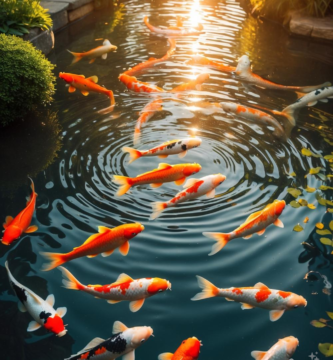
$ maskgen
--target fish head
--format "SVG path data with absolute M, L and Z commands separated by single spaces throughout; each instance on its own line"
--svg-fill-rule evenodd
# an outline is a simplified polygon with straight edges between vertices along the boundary
M 54 333 L 59 337 L 60 337 L 64 336 L 67 332 L 63 323 L 63 322 L 62 318 L 58 315 L 57 314 L 53 317 L 49 316 L 44 324 L 44 327 L 48 330 Z
M 299 344 L 299 343 L 298 339 L 292 336 L 288 336 L 290 337 L 286 337 L 282 339 L 281 339 L 285 344 L 287 353 L 289 358 L 293 355 L 296 350 L 296 349 Z
M 19 227 L 12 225 L 13 226 L 8 226 L 5 230 L 2 240 L 2 244 L 6 245 L 10 245 L 12 242 L 20 237 L 22 233 L 22 231 Z
M 129 339 L 130 341 L 131 347 L 136 348 L 145 342 L 153 334 L 153 330 L 151 327 L 147 326 L 143 326 L 139 327 L 135 327 L 131 328 L 128 335 L 129 335 Z
M 200 74 L 196 79 L 196 83 L 201 84 L 208 80 L 210 77 L 211 76 L 207 73 L 202 73 L 204 74 Z
M 138 234 L 142 232 L 144 230 L 144 226 L 139 223 L 134 223 L 132 224 L 127 224 L 127 225 L 124 231 L 124 237 L 129 240 L 130 239 L 134 237 Z
M 286 205 L 285 201 L 283 200 L 275 200 L 273 203 L 275 211 L 275 215 L 278 216 L 280 216 L 284 209 Z
M 217 174 L 211 175 L 212 177 L 212 182 L 214 186 L 215 187 L 219 186 L 221 184 L 226 180 L 226 176 L 223 175 L 219 173 Z
M 239 58 L 237 67 L 236 68 L 236 73 L 239 74 L 250 71 L 251 66 L 251 62 L 248 56 L 246 55 L 244 55 Z
M 190 149 L 198 147 L 201 145 L 202 141 L 201 139 L 197 137 L 192 137 L 194 138 L 190 138 L 187 142 L 187 144 L 186 144 L 188 149 Z
M 147 290 L 150 295 L 153 295 L 159 292 L 162 292 L 168 289 L 172 290 L 171 289 L 171 283 L 167 280 L 159 278 L 153 278 Z
M 291 310 L 291 309 L 295 309 L 301 307 L 305 307 L 307 306 L 307 302 L 305 298 L 299 295 L 292 293 L 287 299 L 287 308 Z
M 233 103 L 229 102 L 223 102 L 219 104 L 221 105 L 223 110 L 226 112 L 230 113 L 231 112 L 236 112 L 237 105 Z
M 106 38 L 103 42 L 103 46 L 107 46 L 111 49 L 108 51 L 115 51 L 117 50 L 117 46 L 111 44 L 111 42 L 107 39 Z
M 61 72 L 59 74 L 59 78 L 64 80 L 66 83 L 71 84 L 74 80 L 73 74 Z
M 183 169 L 183 173 L 185 177 L 190 176 L 194 174 L 195 174 L 201 170 L 201 166 L 199 164 L 195 163 L 193 164 L 186 164 L 184 168 Z
M 196 337 L 192 337 L 183 341 L 180 347 L 181 349 L 182 355 L 185 357 L 189 357 L 195 359 L 197 359 L 199 355 L 200 351 L 201 343 Z

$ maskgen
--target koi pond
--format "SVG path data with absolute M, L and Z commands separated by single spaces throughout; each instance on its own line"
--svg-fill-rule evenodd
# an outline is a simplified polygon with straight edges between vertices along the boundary
M 269 89 L 243 82 L 232 72 L 224 72 L 212 67 L 187 62 L 197 54 L 234 68 L 244 54 L 251 60 L 253 73 L 279 84 L 294 86 L 307 86 L 333 82 L 333 55 L 331 44 L 317 43 L 290 37 L 280 25 L 254 18 L 245 12 L 237 0 L 189 0 L 185 1 L 129 0 L 118 4 L 113 10 L 97 12 L 55 34 L 55 48 L 49 57 L 56 66 L 57 82 L 55 100 L 44 117 L 17 124 L 10 138 L 1 134 L 2 179 L 0 183 L 0 219 L 17 215 L 25 206 L 25 197 L 30 194 L 28 175 L 32 176 L 37 194 L 36 209 L 31 224 L 38 226 L 38 231 L 23 236 L 9 246 L 0 245 L 1 264 L 0 269 L 0 345 L 1 359 L 61 360 L 78 353 L 95 337 L 106 339 L 112 336 L 112 325 L 117 319 L 129 327 L 151 326 L 154 336 L 136 350 L 136 359 L 156 359 L 160 353 L 175 352 L 185 338 L 197 337 L 202 343 L 199 359 L 250 359 L 252 350 L 268 351 L 279 339 L 294 335 L 300 342 L 293 359 L 323 359 L 317 344 L 332 342 L 332 328 L 314 328 L 310 321 L 329 318 L 325 311 L 333 312 L 332 293 L 333 171 L 333 100 L 302 107 L 295 115 L 296 124 L 277 113 L 298 100 L 298 92 Z M 111 256 L 81 257 L 63 265 L 83 284 L 112 284 L 122 272 L 135 279 L 156 277 L 169 280 L 173 288 L 147 299 L 139 312 L 130 312 L 128 300 L 114 305 L 84 292 L 64 288 L 60 269 L 42 272 L 42 266 L 49 262 L 39 252 L 66 253 L 79 246 L 102 226 L 110 228 L 137 221 L 145 229 L 131 240 L 128 255 L 123 257 L 117 248 Z M 120 197 L 116 196 L 119 186 L 112 181 L 114 174 L 134 177 L 157 168 L 161 164 L 198 163 L 202 169 L 188 178 L 199 178 L 220 173 L 227 178 L 216 188 L 214 197 L 201 196 L 165 210 L 154 220 L 150 220 L 153 203 L 170 201 L 183 187 L 171 181 L 154 188 L 147 184 L 136 186 Z M 242 310 L 240 302 L 230 302 L 221 297 L 190 301 L 200 290 L 196 275 L 206 278 L 220 289 L 250 287 L 260 282 L 271 288 L 294 293 L 306 298 L 307 306 L 286 312 L 278 321 L 271 322 L 268 309 Z M 63 319 L 68 333 L 60 338 L 42 328 L 31 333 L 26 331 L 32 316 L 17 309 L 18 299 L 10 288 L 5 265 L 6 260 L 15 279 L 45 300 L 49 294 L 55 294 L 55 308 L 68 307 Z M 118 78 L 120 74 L 150 58 L 161 58 L 171 49 L 167 37 L 151 32 L 143 21 L 145 15 L 155 27 L 176 27 L 177 16 L 182 16 L 184 29 L 202 24 L 203 30 L 195 35 L 175 37 L 176 49 L 165 60 L 134 74 L 138 80 L 163 88 L 165 93 L 141 93 L 129 90 Z M 285 227 L 270 225 L 261 236 L 255 233 L 250 239 L 235 238 L 214 256 L 208 256 L 216 242 L 202 232 L 230 233 L 245 222 L 249 215 L 262 210 L 275 200 L 283 200 L 287 203 L 279 218 Z M 201 145 L 188 151 L 184 159 L 174 155 L 163 159 L 153 156 L 140 158 L 129 164 L 129 154 L 122 151 L 123 147 L 147 150 L 171 140 L 195 137 L 202 139 Z M 78 91 L 72 93 L 57 75 L 61 72 L 98 77 L 98 83 L 113 91 L 116 105 L 112 111 L 103 111 L 111 102 L 106 96 L 92 92 L 86 97 Z M 277 137 L 272 124 L 258 121 L 222 109 L 221 102 L 235 103 L 267 112 L 277 120 L 284 133 Z M 73 56 L 66 51 L 83 52 L 101 45 L 105 38 L 118 48 L 90 64 L 86 58 L 72 65 Z M 158 99 L 159 107 L 142 126 L 139 139 L 133 144 L 135 126 L 145 106 Z M 182 92 L 167 92 L 206 73 L 210 75 L 201 86 Z

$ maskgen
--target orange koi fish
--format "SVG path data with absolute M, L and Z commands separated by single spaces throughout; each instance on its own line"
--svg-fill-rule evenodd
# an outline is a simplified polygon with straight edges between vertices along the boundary
M 242 309 L 262 308 L 263 309 L 270 310 L 270 320 L 273 321 L 279 320 L 286 310 L 291 310 L 300 307 L 304 307 L 307 305 L 307 301 L 302 296 L 289 292 L 278 290 L 270 289 L 265 285 L 261 283 L 257 283 L 254 287 L 227 288 L 227 289 L 218 288 L 210 282 L 202 277 L 197 276 L 199 286 L 203 291 L 194 296 L 191 300 L 195 301 L 213 297 L 224 297 L 226 300 L 231 301 L 240 302 L 242 305 Z
M 49 264 L 44 264 L 42 271 L 48 271 L 65 263 L 80 257 L 86 256 L 89 258 L 95 257 L 101 253 L 103 257 L 110 256 L 116 248 L 119 248 L 120 253 L 125 257 L 128 253 L 130 247 L 129 241 L 144 230 L 144 226 L 139 223 L 131 223 L 129 224 L 125 224 L 111 229 L 103 226 L 98 226 L 99 233 L 91 235 L 81 246 L 74 248 L 71 252 L 63 254 L 61 253 L 50 253 L 41 252 L 39 253 L 51 261 Z
M 139 81 L 136 77 L 127 75 L 124 73 L 119 75 L 119 80 L 124 83 L 125 86 L 130 90 L 137 92 L 145 92 L 150 93 L 161 92 L 165 92 L 165 90 L 155 85 L 148 83 Z
M 163 353 L 158 356 L 158 360 L 194 360 L 198 359 L 200 352 L 201 342 L 195 337 L 185 339 L 182 343 L 178 348 L 174 354 L 172 353 Z
M 101 57 L 104 61 L 107 57 L 107 54 L 112 51 L 116 51 L 117 50 L 117 46 L 111 44 L 109 40 L 105 39 L 102 46 L 99 46 L 86 52 L 78 53 L 67 50 L 70 54 L 71 53 L 74 57 L 72 64 L 76 63 L 82 59 L 83 58 L 85 58 L 90 59 L 89 64 L 93 63 L 96 59 L 96 58 Z
M 171 27 L 163 29 L 163 28 L 156 27 L 150 24 L 147 16 L 144 17 L 144 22 L 150 31 L 159 34 L 166 36 L 181 36 L 198 35 L 202 32 L 203 28 L 202 24 L 197 24 L 199 25 L 195 28 L 190 28 L 186 29 L 179 27 Z
M 165 279 L 155 278 L 144 278 L 135 280 L 126 274 L 120 274 L 115 283 L 104 285 L 82 285 L 68 270 L 63 267 L 59 267 L 64 277 L 63 282 L 65 288 L 75 290 L 80 290 L 100 299 L 105 299 L 110 304 L 115 304 L 124 301 L 130 301 L 129 307 L 132 312 L 137 312 L 143 306 L 145 299 L 162 292 L 168 289 L 171 290 L 171 283 Z
M 221 184 L 226 178 L 223 174 L 215 174 L 204 177 L 200 179 L 188 179 L 185 185 L 183 186 L 185 189 L 177 194 L 174 198 L 166 202 L 156 202 L 152 204 L 153 210 L 150 220 L 154 220 L 160 215 L 162 211 L 169 207 L 173 207 L 183 202 L 193 199 L 195 199 L 201 196 L 205 195 L 209 198 L 214 198 L 215 194 L 215 188 Z
M 199 55 L 193 55 L 190 60 L 186 61 L 185 64 L 188 65 L 197 65 L 208 66 L 217 70 L 224 72 L 232 72 L 236 71 L 236 67 L 234 67 L 226 65 L 221 62 L 209 59 L 203 56 Z
M 192 137 L 192 138 L 168 141 L 164 143 L 149 150 L 139 150 L 133 149 L 129 147 L 123 147 L 122 150 L 124 152 L 128 152 L 130 156 L 129 164 L 141 157 L 153 156 L 157 156 L 160 158 L 166 158 L 170 155 L 178 154 L 178 158 L 183 158 L 187 153 L 187 151 L 193 148 L 199 147 L 202 141 L 200 138 Z
M 236 229 L 230 233 L 218 233 L 204 232 L 203 235 L 210 238 L 214 239 L 217 243 L 213 245 L 212 250 L 209 256 L 213 255 L 220 251 L 228 242 L 236 238 L 243 237 L 244 239 L 248 239 L 255 233 L 262 235 L 265 231 L 268 226 L 272 224 L 279 227 L 284 227 L 283 223 L 278 217 L 280 216 L 286 205 L 284 200 L 276 200 L 272 203 L 267 205 L 264 209 L 254 213 L 249 216 L 243 224 L 242 224 Z
M 251 356 L 256 360 L 289 360 L 293 355 L 296 350 L 299 343 L 298 339 L 292 336 L 288 336 L 279 340 L 279 341 L 266 352 L 260 351 L 252 351 Z
M 169 38 L 168 41 L 170 45 L 170 48 L 167 52 L 162 58 L 158 59 L 153 57 L 142 63 L 141 63 L 126 71 L 123 74 L 131 76 L 135 73 L 154 66 L 159 63 L 168 60 L 174 52 L 176 48 L 176 43 L 174 39 Z
M 195 163 L 193 164 L 186 163 L 184 164 L 170 165 L 165 163 L 160 163 L 158 168 L 140 175 L 134 178 L 123 176 L 113 175 L 113 182 L 119 185 L 121 185 L 116 195 L 121 196 L 127 192 L 131 187 L 137 185 L 150 184 L 154 188 L 160 187 L 163 183 L 168 182 L 172 182 L 174 181 L 176 185 L 182 185 L 187 177 L 193 175 L 201 170 L 201 166 Z
M 37 195 L 34 188 L 34 184 L 31 178 L 31 186 L 32 192 L 29 199 L 28 199 L 26 207 L 14 218 L 11 216 L 7 216 L 3 225 L 4 229 L 4 234 L 2 240 L 2 244 L 6 245 L 10 245 L 13 241 L 17 239 L 24 233 L 32 233 L 38 230 L 38 227 L 35 225 L 30 226 L 32 219 L 34 213 Z
M 202 87 L 202 84 L 209 79 L 210 75 L 207 73 L 203 73 L 203 74 L 198 75 L 196 79 L 192 80 L 189 82 L 178 86 L 170 91 L 171 92 L 181 92 L 185 91 L 194 90 L 195 89 L 200 91 Z
M 245 81 L 253 84 L 260 87 L 268 89 L 281 90 L 286 90 L 299 92 L 304 93 L 308 93 L 326 86 L 330 86 L 330 83 L 325 83 L 320 85 L 308 86 L 287 86 L 278 84 L 265 79 L 256 74 L 251 71 L 251 63 L 249 57 L 246 55 L 244 55 L 239 59 L 237 67 L 235 72 L 237 76 L 241 81 Z
M 85 96 L 89 95 L 89 92 L 94 92 L 98 93 L 103 94 L 109 97 L 111 102 L 111 106 L 114 106 L 115 102 L 113 92 L 112 90 L 109 90 L 97 84 L 98 80 L 98 76 L 92 76 L 86 79 L 84 75 L 79 75 L 68 73 L 59 72 L 59 78 L 63 79 L 66 83 L 70 85 L 69 88 L 69 93 L 75 92 L 77 88 Z

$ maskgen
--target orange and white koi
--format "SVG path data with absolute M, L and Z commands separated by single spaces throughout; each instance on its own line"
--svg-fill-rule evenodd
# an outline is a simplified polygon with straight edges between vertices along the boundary
M 186 189 L 180 192 L 172 199 L 167 202 L 156 202 L 152 204 L 153 210 L 150 220 L 154 220 L 160 215 L 162 211 L 169 207 L 173 207 L 183 202 L 193 199 L 195 199 L 201 196 L 205 195 L 209 198 L 214 198 L 215 194 L 215 188 L 221 184 L 226 178 L 223 174 L 215 174 L 215 175 L 211 175 L 198 179 L 188 179 L 184 186 L 182 186 Z
M 37 194 L 35 191 L 33 182 L 31 178 L 31 186 L 32 192 L 29 199 L 28 199 L 26 207 L 14 218 L 10 216 L 7 216 L 3 225 L 4 229 L 4 234 L 2 240 L 2 244 L 6 245 L 10 245 L 13 241 L 17 239 L 24 233 L 32 233 L 38 230 L 38 227 L 35 225 L 30 226 L 34 212 L 36 203 Z
M 279 227 L 284 227 L 283 223 L 279 218 L 286 205 L 284 200 L 276 200 L 272 203 L 267 205 L 264 209 L 254 213 L 249 216 L 244 223 L 240 225 L 237 229 L 229 233 L 220 233 L 204 232 L 203 235 L 210 238 L 214 239 L 217 243 L 213 245 L 212 250 L 209 256 L 213 255 L 220 251 L 228 242 L 236 238 L 244 237 L 244 239 L 248 239 L 255 233 L 262 235 L 265 231 L 268 226 L 272 224 Z
M 62 317 L 64 317 L 67 311 L 67 307 L 61 307 L 56 310 L 53 308 L 55 301 L 54 295 L 50 294 L 45 301 L 31 290 L 21 284 L 14 278 L 9 269 L 7 260 L 5 264 L 10 284 L 19 300 L 18 307 L 21 312 L 27 312 L 32 316 L 34 320 L 30 322 L 27 331 L 31 332 L 43 327 L 60 337 L 64 336 L 67 331 L 63 323 Z
M 194 28 L 188 28 L 188 29 L 180 27 L 174 27 L 162 28 L 156 27 L 150 24 L 147 16 L 144 17 L 144 22 L 150 31 L 159 34 L 166 36 L 181 36 L 198 35 L 202 32 L 203 28 L 202 24 L 198 24 L 198 26 Z
M 224 289 L 216 287 L 215 285 L 202 277 L 197 276 L 198 283 L 202 291 L 194 296 L 191 300 L 195 301 L 213 297 L 223 297 L 229 301 L 241 302 L 243 310 L 255 308 L 260 308 L 270 310 L 270 320 L 273 321 L 279 320 L 286 310 L 290 310 L 307 306 L 307 301 L 302 296 L 289 292 L 278 290 L 270 289 L 265 285 L 261 283 L 257 283 L 254 287 L 233 287 Z
M 197 90 L 201 90 L 202 86 L 202 84 L 210 78 L 210 76 L 208 73 L 204 73 L 199 75 L 198 74 L 197 78 L 188 82 L 178 86 L 171 90 L 169 91 L 172 93 L 176 92 L 180 92 L 192 90 L 196 89 Z
M 89 95 L 90 92 L 94 92 L 98 93 L 103 94 L 109 97 L 111 102 L 111 106 L 114 106 L 115 102 L 113 92 L 112 90 L 109 90 L 97 84 L 98 80 L 97 76 L 92 76 L 86 79 L 84 75 L 79 75 L 68 73 L 64 73 L 59 73 L 59 78 L 63 79 L 66 83 L 70 85 L 68 90 L 70 94 L 71 93 L 76 91 L 76 89 L 80 90 L 83 95 L 85 96 Z
M 153 329 L 150 327 L 144 326 L 129 328 L 119 321 L 115 321 L 113 327 L 113 335 L 106 340 L 97 337 L 91 341 L 78 353 L 64 360 L 113 360 L 122 356 L 124 360 L 134 360 L 135 356 L 134 351 L 143 343 L 153 334 Z
M 93 63 L 96 59 L 96 58 L 101 57 L 104 61 L 107 57 L 107 54 L 112 51 L 116 51 L 117 50 L 117 46 L 111 44 L 109 40 L 105 39 L 102 46 L 99 46 L 86 52 L 78 53 L 67 50 L 70 54 L 71 53 L 74 57 L 72 64 L 76 63 L 82 59 L 83 58 L 85 58 L 90 59 L 89 64 Z
M 244 106 L 239 104 L 228 102 L 222 102 L 221 104 L 224 111 L 233 113 L 241 116 L 252 121 L 260 122 L 261 124 L 271 126 L 274 128 L 273 135 L 280 139 L 285 139 L 286 137 L 284 129 L 278 121 L 273 117 L 265 112 L 249 107 Z
M 200 352 L 201 343 L 196 337 L 192 337 L 183 341 L 176 351 L 174 352 L 176 353 L 163 353 L 158 356 L 158 360 L 197 360 L 199 356 Z
M 100 299 L 104 299 L 111 304 L 115 304 L 124 301 L 130 301 L 129 307 L 132 312 L 140 310 L 144 303 L 145 299 L 162 292 L 168 289 L 171 290 L 171 283 L 167 280 L 159 278 L 145 278 L 133 280 L 128 274 L 120 274 L 116 282 L 106 285 L 82 285 L 68 270 L 63 267 L 59 267 L 64 277 L 63 282 L 65 288 L 75 290 L 80 290 Z
M 170 165 L 165 163 L 160 163 L 157 169 L 152 170 L 148 172 L 141 174 L 134 178 L 124 176 L 114 175 L 113 182 L 119 185 L 121 185 L 116 195 L 121 196 L 127 192 L 132 186 L 147 184 L 149 184 L 154 188 L 160 187 L 163 183 L 170 182 L 174 181 L 176 185 L 182 185 L 187 177 L 193 175 L 201 170 L 201 166 L 195 163 L 193 164 L 187 163 L 174 165 Z
M 139 150 L 133 149 L 129 147 L 123 147 L 122 150 L 124 152 L 128 152 L 130 156 L 129 164 L 141 157 L 153 156 L 157 156 L 160 158 L 166 158 L 170 155 L 178 154 L 178 158 L 183 158 L 187 153 L 188 150 L 195 148 L 201 145 L 202 139 L 195 137 L 183 139 L 167 141 L 160 145 L 148 150 Z
M 203 56 L 199 55 L 193 55 L 190 60 L 186 61 L 185 64 L 188 65 L 198 65 L 207 66 L 223 72 L 234 72 L 236 71 L 236 67 L 226 65 L 219 61 L 209 59 Z
M 289 336 L 281 339 L 275 344 L 266 352 L 260 351 L 252 351 L 251 356 L 256 360 L 289 360 L 293 355 L 296 350 L 299 343 L 298 339 L 292 336 Z
M 236 77 L 240 79 L 241 81 L 245 81 L 253 84 L 259 87 L 266 88 L 266 89 L 283 90 L 295 91 L 297 92 L 308 93 L 317 89 L 330 85 L 330 83 L 325 83 L 320 85 L 308 86 L 287 86 L 278 84 L 265 79 L 256 74 L 251 71 L 251 63 L 249 58 L 247 55 L 243 55 L 239 60 L 235 73 L 236 73 Z
M 119 80 L 124 83 L 125 86 L 130 90 L 137 92 L 143 92 L 152 93 L 161 92 L 165 92 L 165 90 L 155 85 L 145 82 L 139 81 L 136 77 L 128 75 L 124 73 L 119 75 Z
M 133 74 L 148 68 L 150 68 L 161 62 L 163 62 L 169 59 L 174 52 L 176 48 L 176 41 L 173 39 L 171 39 L 169 37 L 168 41 L 170 45 L 170 47 L 166 54 L 161 58 L 160 59 L 154 58 L 153 57 L 142 63 L 141 63 L 126 71 L 123 73 L 126 75 L 132 76 Z
M 40 252 L 41 255 L 52 261 L 48 264 L 44 264 L 42 271 L 48 271 L 63 264 L 80 257 L 86 256 L 91 259 L 101 253 L 104 258 L 111 255 L 115 249 L 119 248 L 120 253 L 124 256 L 127 256 L 130 246 L 129 241 L 144 230 L 144 226 L 139 223 L 127 223 L 111 229 L 103 226 L 98 226 L 99 233 L 91 235 L 82 245 L 74 248 L 71 252 L 63 254 L 61 253 L 50 253 Z

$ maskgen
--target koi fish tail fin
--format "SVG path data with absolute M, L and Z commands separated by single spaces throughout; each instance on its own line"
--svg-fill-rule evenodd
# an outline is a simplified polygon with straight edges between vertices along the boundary
M 115 101 L 113 92 L 111 89 L 108 93 L 108 95 L 110 99 L 110 106 L 114 106 L 115 105 Z
M 113 182 L 117 184 L 117 185 L 121 185 L 117 193 L 116 194 L 117 196 L 121 196 L 125 194 L 131 187 L 132 186 L 131 181 L 131 179 L 125 176 L 115 175 L 113 177 Z
M 82 290 L 85 288 L 84 285 L 79 282 L 68 270 L 61 266 L 60 265 L 59 270 L 62 272 L 63 278 L 62 282 L 65 288 L 75 290 Z
M 294 109 L 293 109 L 288 106 L 280 112 L 279 113 L 278 115 L 281 115 L 285 117 L 289 120 L 290 124 L 294 126 L 296 125 L 295 114 L 295 113 Z
M 312 86 L 308 86 L 300 87 L 299 90 L 301 93 L 308 93 L 316 90 L 319 89 L 326 87 L 331 86 L 331 84 L 330 82 L 326 82 L 325 83 L 318 85 Z
M 130 157 L 129 164 L 133 162 L 139 158 L 142 157 L 142 153 L 138 150 L 128 147 L 123 147 L 122 150 L 124 152 L 128 152 Z
M 81 60 L 82 59 L 82 55 L 79 53 L 72 52 L 68 50 L 67 51 L 74 56 L 74 59 L 72 60 L 72 64 L 74 64 Z
M 67 261 L 66 256 L 66 254 L 56 253 L 51 253 L 41 252 L 39 253 L 47 259 L 51 261 L 51 262 L 47 264 L 43 264 L 42 269 L 42 271 L 48 271 L 53 269 L 63 264 Z
M 154 32 L 155 30 L 153 26 L 149 23 L 148 16 L 145 16 L 144 18 L 144 22 L 146 26 L 147 26 L 149 30 Z
M 162 211 L 167 208 L 167 203 L 161 202 L 154 202 L 156 203 L 152 203 L 152 206 L 153 212 L 150 217 L 150 220 L 154 220 L 158 217 L 160 216 Z
M 134 145 L 137 145 L 140 141 L 141 132 L 140 128 L 135 128 L 133 141 Z
M 213 284 L 204 278 L 200 276 L 197 276 L 198 284 L 202 291 L 194 296 L 191 300 L 194 301 L 200 300 L 208 298 L 215 297 L 219 294 L 219 289 Z
M 231 239 L 231 238 L 230 234 L 221 233 L 203 232 L 203 235 L 216 241 L 216 245 L 215 243 L 212 247 L 212 251 L 207 255 L 211 256 L 215 254 L 221 250 Z

